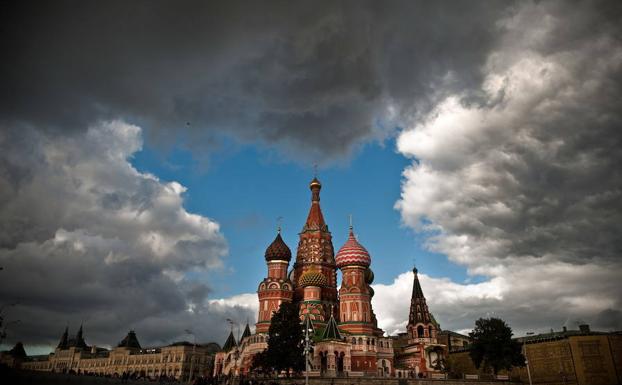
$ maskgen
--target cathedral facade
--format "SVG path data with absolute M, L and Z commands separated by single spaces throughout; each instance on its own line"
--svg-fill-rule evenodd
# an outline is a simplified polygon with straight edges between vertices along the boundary
M 330 377 L 345 376 L 376 376 L 380 377 L 409 376 L 426 376 L 440 369 L 443 346 L 436 341 L 439 327 L 429 312 L 415 271 L 413 290 L 407 333 L 396 336 L 388 336 L 378 327 L 372 304 L 374 292 L 371 286 L 374 278 L 371 254 L 357 241 L 351 225 L 348 237 L 342 247 L 335 254 L 331 234 L 325 221 L 320 204 L 320 193 L 322 186 L 318 179 L 314 177 L 309 186 L 311 193 L 311 206 L 306 220 L 300 233 L 294 262 L 290 269 L 292 252 L 282 239 L 279 228 L 275 240 L 266 248 L 267 277 L 260 282 L 257 290 L 259 305 L 255 334 L 251 334 L 248 325 L 242 338 L 237 342 L 231 332 L 222 351 L 216 354 L 214 366 L 214 375 L 244 375 L 249 373 L 254 355 L 267 348 L 268 332 L 272 315 L 283 302 L 293 302 L 298 305 L 301 322 L 311 322 L 316 333 L 309 375 Z M 337 287 L 337 271 L 341 270 L 341 286 Z

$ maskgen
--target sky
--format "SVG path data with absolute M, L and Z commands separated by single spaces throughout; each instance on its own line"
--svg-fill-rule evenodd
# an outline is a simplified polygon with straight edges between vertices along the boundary
M 444 329 L 467 332 L 479 317 L 504 318 L 518 335 L 587 323 L 597 330 L 622 330 L 622 237 L 622 134 L 622 5 L 617 1 L 561 2 L 413 1 L 371 2 L 126 2 L 62 1 L 44 4 L 26 1 L 1 4 L 1 45 L 10 55 L 0 63 L 0 270 L 0 307 L 8 326 L 6 347 L 22 340 L 30 354 L 48 352 L 68 324 L 71 334 L 83 323 L 88 344 L 113 347 L 132 328 L 146 347 L 192 338 L 183 331 L 191 328 L 199 341 L 224 343 L 229 327 L 225 319 L 254 323 L 257 307 L 256 287 L 266 273 L 263 254 L 281 222 L 284 239 L 293 251 L 310 203 L 309 182 L 316 172 L 323 185 L 321 204 L 337 250 L 345 241 L 350 213 L 359 241 L 370 251 L 375 275 L 373 305 L 380 325 L 389 335 L 405 330 L 415 263 L 431 311 Z

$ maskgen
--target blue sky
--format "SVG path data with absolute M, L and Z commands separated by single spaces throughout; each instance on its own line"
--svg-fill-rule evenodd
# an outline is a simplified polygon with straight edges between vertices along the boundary
M 210 284 L 212 299 L 256 291 L 257 284 L 266 274 L 263 252 L 274 237 L 278 217 L 282 217 L 283 237 L 294 254 L 298 240 L 298 233 L 306 218 L 310 202 L 308 183 L 313 176 L 313 166 L 283 160 L 274 153 L 254 146 L 228 145 L 210 157 L 207 165 L 196 161 L 189 152 L 177 148 L 164 153 L 146 143 L 142 151 L 135 154 L 132 163 L 138 170 L 151 173 L 166 181 L 177 181 L 186 187 L 185 206 L 188 211 L 210 217 L 218 222 L 228 242 L 230 251 L 222 271 L 208 273 L 206 281 Z M 346 241 L 348 225 L 348 214 L 352 214 L 356 232 L 361 242 L 371 252 L 376 283 L 389 283 L 399 274 L 411 269 L 414 260 L 422 272 L 435 277 L 448 277 L 461 283 L 467 279 L 466 269 L 449 261 L 446 256 L 426 251 L 423 245 L 425 235 L 417 233 L 401 224 L 399 212 L 392 208 L 400 193 L 401 173 L 411 161 L 396 152 L 394 139 L 383 143 L 373 142 L 366 145 L 349 159 L 332 166 L 318 170 L 318 176 L 323 184 L 321 202 L 324 214 L 333 235 L 333 243 L 336 251 Z

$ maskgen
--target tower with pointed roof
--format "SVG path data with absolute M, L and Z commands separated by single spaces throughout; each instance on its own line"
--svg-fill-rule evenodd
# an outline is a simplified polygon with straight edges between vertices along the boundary
M 437 336 L 440 328 L 428 308 L 424 294 L 419 281 L 418 270 L 415 266 L 413 269 L 413 285 L 407 330 L 405 338 L 405 344 L 397 354 L 396 359 L 400 366 L 407 369 L 416 375 L 436 371 L 435 367 L 439 358 L 439 351 L 445 351 L 446 346 L 438 343 Z
M 228 352 L 237 346 L 237 343 L 232 331 L 231 331 L 228 337 L 223 346 L 222 351 Z
M 68 325 L 65 329 L 64 333 L 62 334 L 61 338 L 57 347 L 57 349 L 67 349 L 68 347 Z
M 136 334 L 134 330 L 130 330 L 126 336 L 125 335 L 124 339 L 116 346 L 120 348 L 125 348 L 131 350 L 140 350 L 141 346 L 137 338 Z
M 418 270 L 415 266 L 413 269 L 413 287 L 409 315 L 409 321 L 407 327 L 408 334 L 411 342 L 419 341 L 423 339 L 436 344 L 438 326 L 431 315 L 427 306 L 425 297 L 418 278 Z
M 301 320 L 308 314 L 313 322 L 326 323 L 328 319 L 330 306 L 337 306 L 336 269 L 332 240 L 332 236 L 324 219 L 320 204 L 320 193 L 322 186 L 319 180 L 315 176 L 309 186 L 311 193 L 311 206 L 305 223 L 299 235 L 299 240 L 296 258 L 293 268 L 294 301 L 301 304 L 300 309 Z
M 268 275 L 259 285 L 258 289 L 259 307 L 256 328 L 256 333 L 267 333 L 269 329 L 272 314 L 277 311 L 281 303 L 286 302 L 291 302 L 293 298 L 293 285 L 287 275 L 288 266 L 291 259 L 291 251 L 281 237 L 281 230 L 279 226 L 276 237 L 266 250 L 265 255 L 268 271 Z
M 83 334 L 83 325 L 80 325 L 80 327 L 78 331 L 74 340 L 70 341 L 70 345 L 79 348 L 83 349 L 87 349 L 89 348 L 84 339 Z

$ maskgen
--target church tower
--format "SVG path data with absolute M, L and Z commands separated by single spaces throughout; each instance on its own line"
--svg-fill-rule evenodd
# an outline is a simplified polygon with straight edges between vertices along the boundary
M 346 242 L 337 253 L 335 258 L 337 267 L 342 270 L 342 284 L 339 291 L 341 328 L 349 333 L 371 335 L 376 331 L 377 327 L 375 316 L 372 309 L 371 300 L 374 290 L 369 286 L 373 280 L 373 273 L 369 267 L 371 263 L 371 258 L 367 250 L 359 243 L 354 235 L 353 229 L 350 225 L 349 236 Z
M 287 275 L 288 266 L 291 259 L 291 251 L 282 239 L 279 228 L 275 240 L 270 244 L 266 250 L 265 255 L 268 271 L 268 275 L 260 284 L 258 290 L 259 304 L 258 321 L 256 324 L 256 333 L 268 333 L 273 312 L 276 312 L 282 302 L 291 302 L 293 297 L 293 286 Z
M 433 372 L 438 370 L 439 360 L 446 348 L 445 345 L 438 344 L 437 337 L 437 333 L 440 328 L 429 311 L 418 277 L 418 271 L 416 267 L 412 269 L 414 276 L 408 325 L 407 326 L 407 344 L 401 348 L 401 352 L 398 355 L 397 360 L 400 365 L 409 369 L 416 375 L 429 372 Z
M 409 317 L 409 321 L 407 327 L 410 342 L 423 341 L 430 343 L 437 343 L 437 334 L 438 328 L 436 323 L 429 312 L 425 297 L 418 279 L 418 271 L 416 267 L 413 267 L 414 278 Z
M 326 323 L 330 317 L 331 309 L 337 307 L 336 268 L 331 234 L 325 222 L 320 206 L 320 192 L 322 185 L 318 179 L 314 177 L 309 186 L 311 193 L 311 205 L 307 219 L 300 234 L 297 252 L 296 261 L 293 267 L 294 301 L 300 304 L 300 315 L 302 320 L 308 314 L 311 320 L 315 322 Z

